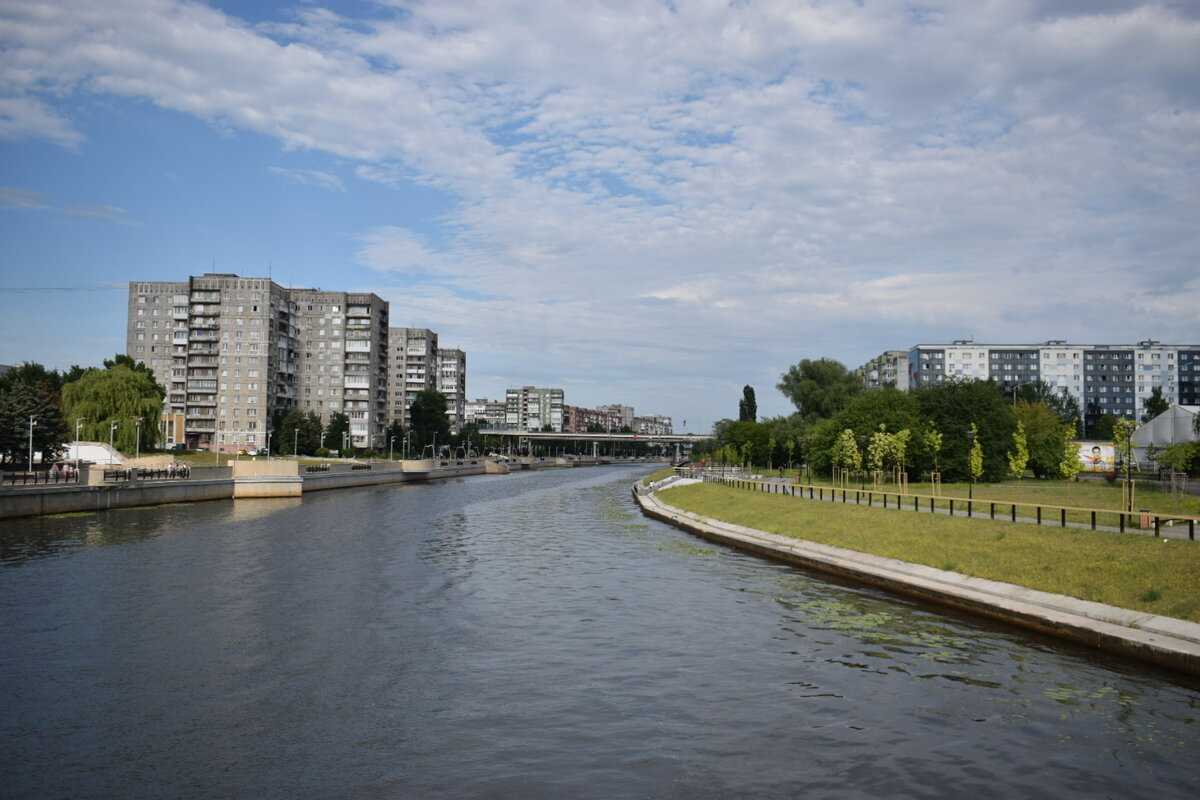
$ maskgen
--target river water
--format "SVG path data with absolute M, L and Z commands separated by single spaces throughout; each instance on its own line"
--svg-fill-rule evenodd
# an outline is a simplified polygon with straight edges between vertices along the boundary
M 637 513 L 627 487 L 648 468 L 604 467 L 324 492 L 300 500 L 224 501 L 0 523 L 0 797 L 554 798 L 1194 797 L 1200 794 L 1200 686 L 1188 679 L 710 545 Z

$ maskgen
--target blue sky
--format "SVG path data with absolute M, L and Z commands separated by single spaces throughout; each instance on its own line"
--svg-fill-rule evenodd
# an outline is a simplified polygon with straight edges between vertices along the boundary
M 1200 6 L 1189 2 L 986 0 L 922 4 L 867 0 L 724 2 L 441 0 L 437 2 L 178 2 L 174 0 L 7 0 L 0 19 L 0 363 L 93 364 L 123 348 L 127 280 L 177 280 L 210 270 L 272 276 L 280 284 L 376 292 L 392 303 L 392 324 L 428 327 L 468 353 L 468 393 L 498 398 L 509 385 L 562 385 L 571 404 L 624 403 L 702 430 L 736 410 L 743 384 L 755 385 L 764 416 L 791 410 L 773 385 L 799 359 L 832 356 L 853 367 L 886 349 L 971 337 L 980 342 L 1196 340 L 1200 338 Z

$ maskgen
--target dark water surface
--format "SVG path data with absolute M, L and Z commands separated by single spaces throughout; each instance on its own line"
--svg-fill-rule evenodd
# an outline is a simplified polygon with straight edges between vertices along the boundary
M 630 481 L 649 470 L 611 467 L 479 477 L 451 482 L 324 492 L 297 500 L 227 501 L 0 523 L 0 795 L 5 797 L 570 798 L 861 797 L 1200 797 L 1200 694 L 1196 682 L 870 590 L 843 585 L 702 542 L 638 514 L 627 493 Z

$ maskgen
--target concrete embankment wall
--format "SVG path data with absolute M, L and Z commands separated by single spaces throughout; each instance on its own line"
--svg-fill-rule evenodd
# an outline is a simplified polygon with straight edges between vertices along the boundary
M 781 561 L 966 611 L 1096 648 L 1103 651 L 1200 676 L 1200 624 L 1077 599 L 815 543 L 798 540 L 704 517 L 664 504 L 654 493 L 635 486 L 634 496 L 644 513 L 709 540 Z
M 35 516 L 64 513 L 100 511 L 117 508 L 233 498 L 234 481 L 230 478 L 213 480 L 196 480 L 165 482 L 133 482 L 109 486 L 62 486 L 23 490 L 0 495 L 0 518 Z

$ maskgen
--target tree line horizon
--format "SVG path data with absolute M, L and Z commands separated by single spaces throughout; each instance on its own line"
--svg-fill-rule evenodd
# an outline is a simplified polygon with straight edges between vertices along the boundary
M 797 408 L 793 414 L 758 420 L 755 389 L 745 385 L 738 407 L 738 419 L 725 418 L 714 424 L 715 439 L 696 444 L 692 457 L 773 470 L 805 464 L 818 474 L 831 475 L 837 469 L 903 470 L 913 478 L 939 473 L 944 481 L 995 481 L 1030 471 L 1037 478 L 1072 478 L 1080 470 L 1073 442 L 1083 437 L 1116 442 L 1118 454 L 1124 453 L 1136 423 L 1106 414 L 1099 416 L 1086 432 L 1078 400 L 1042 381 L 1026 383 L 1011 391 L 991 380 L 954 379 L 904 392 L 892 387 L 869 389 L 863 380 L 833 358 L 804 359 L 784 372 L 776 386 Z M 1166 447 L 1157 458 L 1162 465 L 1194 474 L 1200 466 L 1200 442 Z M 1157 388 L 1146 404 L 1146 420 L 1171 407 Z

